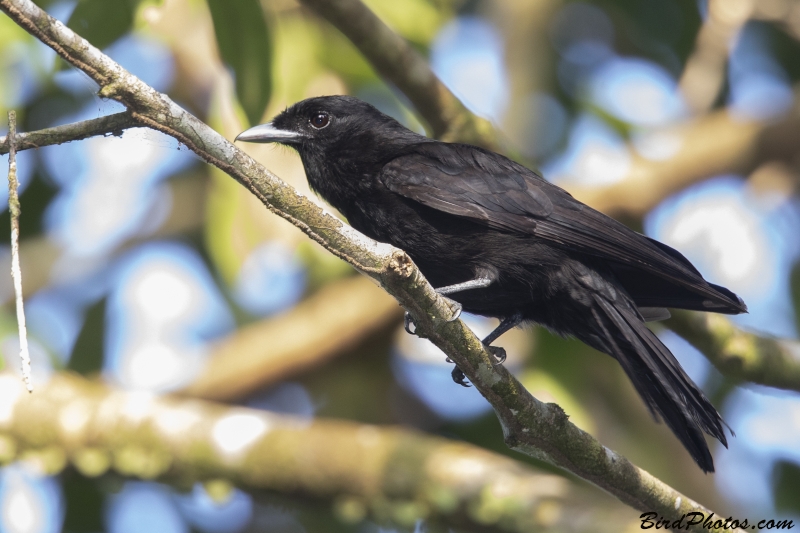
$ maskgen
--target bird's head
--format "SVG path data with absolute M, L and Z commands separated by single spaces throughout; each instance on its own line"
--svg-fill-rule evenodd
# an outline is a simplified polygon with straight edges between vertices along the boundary
M 418 137 L 392 118 L 382 113 L 371 105 L 356 98 L 348 96 L 325 96 L 307 99 L 294 104 L 276 116 L 271 123 L 259 125 L 249 129 L 237 136 L 236 141 L 263 143 L 279 143 L 294 148 L 304 155 L 311 151 L 323 153 L 334 148 L 340 156 L 356 148 L 367 153 L 370 147 L 379 145 L 382 139 L 391 139 L 395 142 L 410 135 Z

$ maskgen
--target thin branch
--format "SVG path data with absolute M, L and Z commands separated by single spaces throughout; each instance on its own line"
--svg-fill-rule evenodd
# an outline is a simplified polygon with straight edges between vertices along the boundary
M 800 342 L 777 339 L 757 335 L 740 330 L 726 317 L 722 315 L 681 311 L 674 311 L 671 318 L 663 324 L 677 333 L 705 355 L 722 374 L 733 378 L 778 388 L 800 392 Z
M 27 339 L 27 335 L 19 255 L 19 220 L 21 209 L 18 193 L 18 188 L 16 156 L 17 146 L 16 121 L 16 113 L 12 109 L 8 114 L 9 131 L 8 135 L 9 155 L 8 186 L 8 199 L 11 224 L 11 273 L 14 287 L 17 319 L 19 332 L 21 371 L 28 392 L 32 392 L 33 388 L 31 376 L 31 363 Z
M 80 140 L 99 135 L 121 135 L 123 130 L 136 127 L 143 127 L 133 117 L 130 113 L 126 111 L 93 119 L 20 134 L 17 137 L 17 151 L 65 143 Z M 9 137 L 0 137 L 0 156 L 9 152 Z
M 300 0 L 306 5 L 327 20 L 352 42 L 381 76 L 392 83 L 408 98 L 431 128 L 434 137 L 445 140 L 465 142 L 493 149 L 497 149 L 497 139 L 493 128 L 489 122 L 472 114 L 435 75 L 425 59 L 404 39 L 392 30 L 359 0 Z
M 768 2 L 756 2 L 752 18 L 758 20 L 768 21 L 784 31 L 791 37 L 796 40 L 800 40 L 800 3 L 793 0 L 773 0 Z
M 453 320 L 454 311 L 445 299 L 437 294 L 405 253 L 388 245 L 375 242 L 323 211 L 199 120 L 125 70 L 62 24 L 56 21 L 29 0 L 0 0 L 0 8 L 18 24 L 54 50 L 69 63 L 81 69 L 101 85 L 100 96 L 117 100 L 127 106 L 138 121 L 175 138 L 208 162 L 224 171 L 244 185 L 272 211 L 288 220 L 330 251 L 376 280 L 414 316 L 419 331 L 453 359 L 494 408 L 503 428 L 506 441 L 512 448 L 566 469 L 604 489 L 636 509 L 655 512 L 668 519 L 677 519 L 689 512 L 711 512 L 602 445 L 597 440 L 572 424 L 560 406 L 539 402 L 502 366 L 495 366 L 493 357 L 461 320 Z
M 11 374 L 0 374 L 2 419 L 0 423 L 0 453 L 4 462 L 20 458 L 53 475 L 70 463 L 86 476 L 95 477 L 110 471 L 144 479 L 157 479 L 183 486 L 223 479 L 250 490 L 265 490 L 320 499 L 334 504 L 340 517 L 356 522 L 370 515 L 374 518 L 388 517 L 408 527 L 420 518 L 466 527 L 495 526 L 507 531 L 583 531 L 587 519 L 607 523 L 600 531 L 612 532 L 634 520 L 636 513 L 587 490 L 560 476 L 539 472 L 512 459 L 466 444 L 407 430 L 342 421 L 285 417 L 267 411 L 117 390 L 69 373 L 55 374 L 33 398 L 21 393 L 22 387 Z
M 330 358 L 345 351 L 367 335 L 400 318 L 401 310 L 396 301 L 364 276 L 347 278 L 327 285 L 283 315 L 272 317 L 239 329 L 215 347 L 202 373 L 182 394 L 213 400 L 228 401 L 242 397 L 262 387 L 321 364 Z

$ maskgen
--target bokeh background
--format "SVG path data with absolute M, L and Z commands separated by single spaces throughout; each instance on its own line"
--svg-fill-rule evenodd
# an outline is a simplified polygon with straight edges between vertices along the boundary
M 402 333 L 400 307 L 366 280 L 266 209 L 236 182 L 200 161 L 172 139 L 152 130 L 132 129 L 122 134 L 19 153 L 23 276 L 36 387 L 44 386 L 56 373 L 71 371 L 129 390 L 198 397 L 306 418 L 330 417 L 384 425 L 397 424 L 475 444 L 547 471 L 548 467 L 506 449 L 495 415 L 476 391 L 453 385 L 445 357 L 426 341 Z M 707 129 L 709 139 L 736 129 L 782 121 L 797 114 L 800 73 L 800 1 L 609 0 L 365 0 L 375 13 L 425 55 L 441 80 L 474 112 L 495 124 L 504 150 L 570 191 L 603 190 L 624 182 L 641 161 L 668 166 L 686 141 L 674 129 L 726 115 L 721 130 Z M 149 84 L 165 93 L 229 138 L 306 96 L 351 93 L 422 133 L 426 127 L 404 96 L 380 78 L 340 31 L 293 0 L 86 0 L 36 2 Z M 704 476 L 664 426 L 655 424 L 616 363 L 581 344 L 537 330 L 510 332 L 501 342 L 510 352 L 508 365 L 540 400 L 558 402 L 579 426 L 679 490 L 727 516 L 750 518 L 800 517 L 800 395 L 726 379 L 681 337 L 663 328 L 659 334 L 737 433 L 729 448 L 713 447 L 718 473 Z M 604 207 L 633 228 L 678 248 L 713 282 L 727 286 L 745 298 L 751 313 L 734 319 L 742 328 L 796 340 L 800 299 L 800 214 L 797 197 L 800 157 L 764 158 L 750 175 L 703 175 L 643 209 Z M 190 488 L 128 478 L 112 472 L 91 478 L 70 467 L 50 476 L 23 460 L 0 468 L 0 532 L 14 533 L 78 532 L 405 531 L 409 528 L 368 517 L 347 525 L 327 503 L 241 487 L 216 493 L 203 483 Z M 16 108 L 23 132 L 119 112 L 123 106 L 99 98 L 92 80 L 56 59 L 54 53 L 0 14 L 0 117 Z M 299 158 L 287 148 L 249 145 L 247 152 L 310 197 Z M 18 345 L 9 276 L 0 281 L 0 351 L 10 372 L 17 368 Z M 593 488 L 585 505 L 619 509 L 619 532 L 639 515 Z M 476 333 L 491 329 L 492 321 L 467 316 Z M 9 265 L 9 247 L 0 247 L 0 264 Z M 8 215 L 0 220 L 0 235 L 9 235 Z

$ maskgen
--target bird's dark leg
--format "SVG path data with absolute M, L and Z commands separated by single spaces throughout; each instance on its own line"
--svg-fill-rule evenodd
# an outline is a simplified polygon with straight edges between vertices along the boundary
M 521 323 L 523 318 L 521 313 L 515 313 L 515 314 L 502 320 L 498 327 L 483 339 L 482 342 L 486 349 L 497 358 L 497 364 L 502 364 L 506 359 L 506 351 L 501 347 L 494 347 L 489 345 L 506 332 Z
M 454 382 L 464 387 L 471 387 L 470 383 L 465 382 L 465 374 L 458 366 L 454 366 L 454 367 L 451 373 L 452 378 Z
M 481 342 L 487 350 L 494 355 L 497 360 L 496 365 L 502 364 L 506 359 L 506 352 L 504 348 L 490 346 L 490 344 L 506 332 L 521 323 L 523 319 L 521 312 L 515 314 L 502 320 L 500 324 L 488 335 Z M 459 367 L 455 366 L 451 374 L 453 381 L 465 387 L 471 386 L 464 381 L 465 375 Z M 452 362 L 448 357 L 447 362 Z
M 480 277 L 473 280 L 443 287 L 435 289 L 437 293 L 444 295 L 456 293 L 461 291 L 487 287 L 493 283 L 493 280 L 487 277 Z
M 472 280 L 435 289 L 437 293 L 444 296 L 462 291 L 487 287 L 493 283 L 493 279 L 486 277 L 480 277 Z M 465 375 L 459 367 L 455 366 L 451 374 L 454 382 L 465 387 L 472 386 L 465 382 Z M 416 334 L 416 327 L 414 323 L 413 318 L 407 310 L 404 316 L 404 329 L 410 334 Z M 496 332 L 501 328 L 503 324 L 488 336 L 493 340 L 515 324 L 509 326 L 495 335 Z M 461 304 L 454 302 L 457 306 L 457 310 L 451 320 L 455 320 L 460 316 L 461 310 Z M 503 349 L 502 358 L 497 357 L 501 364 L 505 359 L 505 352 Z M 415 326 L 414 330 L 410 329 L 413 324 Z M 448 357 L 447 361 L 452 362 Z M 484 341 L 485 345 L 489 343 Z
M 416 326 L 411 315 L 408 311 L 405 311 L 404 316 L 404 328 L 406 332 L 412 335 L 416 334 Z M 412 324 L 414 326 L 414 330 L 411 329 Z

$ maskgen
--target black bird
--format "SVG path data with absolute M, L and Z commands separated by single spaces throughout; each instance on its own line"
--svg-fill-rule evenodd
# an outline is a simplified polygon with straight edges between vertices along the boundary
M 482 341 L 487 347 L 506 331 L 526 321 L 539 324 L 556 333 L 576 338 L 617 360 L 656 419 L 662 418 L 705 472 L 714 472 L 713 460 L 702 432 L 708 433 L 727 446 L 720 415 L 645 322 L 668 317 L 667 307 L 732 314 L 747 312 L 744 302 L 728 289 L 707 282 L 680 252 L 634 231 L 582 203 L 527 168 L 499 154 L 471 145 L 435 141 L 413 132 L 365 102 L 345 95 L 305 99 L 282 112 L 269 124 L 254 127 L 237 136 L 240 141 L 283 144 L 299 151 L 310 186 L 345 216 L 353 227 L 370 237 L 405 250 L 436 289 L 459 303 L 468 312 L 502 319 L 498 328 Z M 454 381 L 463 384 L 464 374 L 456 367 L 453 372 Z M 505 351 L 491 347 L 501 363 Z

